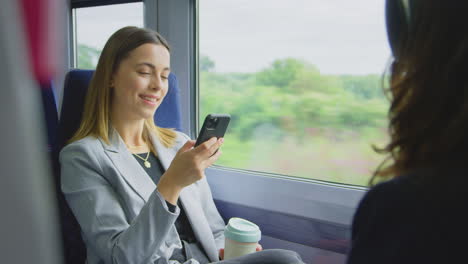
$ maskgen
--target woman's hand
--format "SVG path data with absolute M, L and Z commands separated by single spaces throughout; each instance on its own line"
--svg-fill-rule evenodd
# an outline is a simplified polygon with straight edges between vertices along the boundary
M 224 248 L 223 248 L 219 250 L 219 256 L 220 260 L 223 260 L 224 258 Z M 259 252 L 257 251 L 262 251 L 263 249 L 261 245 L 259 244 L 257 244 L 256 251 Z
M 203 178 L 205 169 L 212 165 L 219 157 L 223 153 L 219 150 L 224 140 L 223 138 L 218 139 L 214 137 L 194 148 L 195 141 L 191 140 L 187 141 L 177 153 L 174 159 L 168 169 L 162 176 L 158 184 L 158 189 L 162 196 L 169 202 L 175 205 L 182 189 L 187 186 Z
M 256 251 L 262 251 L 263 249 L 261 245 L 262 244 L 257 244 Z
M 219 250 L 219 258 L 220 260 L 224 260 L 224 248 L 220 249 Z

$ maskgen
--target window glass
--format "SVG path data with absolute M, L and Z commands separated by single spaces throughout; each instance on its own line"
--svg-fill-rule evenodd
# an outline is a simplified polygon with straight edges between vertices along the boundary
M 75 20 L 76 54 L 76 67 L 83 69 L 95 69 L 100 53 L 109 37 L 116 31 L 121 28 L 127 26 L 134 26 L 143 27 L 144 23 L 143 12 L 143 2 L 121 4 L 74 9 Z
M 357 185 L 366 185 L 373 171 L 383 158 L 372 150 L 372 144 L 381 146 L 388 141 L 386 115 L 389 104 L 382 91 L 382 78 L 390 53 L 386 38 L 384 15 L 384 0 L 254 0 L 204 0 L 199 2 L 199 38 L 200 48 L 199 119 L 200 127 L 207 113 L 230 113 L 232 118 L 223 149 L 223 154 L 217 165 Z

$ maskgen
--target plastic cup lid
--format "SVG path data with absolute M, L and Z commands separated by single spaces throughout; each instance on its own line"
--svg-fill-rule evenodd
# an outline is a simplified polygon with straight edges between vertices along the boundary
M 261 237 L 261 231 L 257 225 L 247 220 L 240 218 L 231 218 L 225 228 L 225 237 L 238 242 L 244 242 L 249 243 L 258 242 Z

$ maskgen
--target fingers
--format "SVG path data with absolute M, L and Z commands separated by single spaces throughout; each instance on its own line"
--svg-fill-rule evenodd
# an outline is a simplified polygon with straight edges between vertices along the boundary
M 187 151 L 191 149 L 195 145 L 195 141 L 193 140 L 189 140 L 179 149 L 178 153 L 182 153 Z
M 219 250 L 219 256 L 220 260 L 223 260 L 224 258 L 224 248 L 223 248 Z
M 222 153 L 222 151 L 218 149 L 218 150 L 217 152 L 207 159 L 206 163 L 206 167 L 208 167 L 215 163 L 221 155 Z
M 259 244 L 257 244 L 256 251 L 262 251 L 263 249 L 261 245 Z
M 224 142 L 224 138 L 219 138 L 212 146 L 211 144 L 210 151 L 211 155 L 210 156 L 214 155 L 219 149 L 223 143 Z
M 205 159 L 210 157 L 220 148 L 224 141 L 224 139 L 222 138 L 218 139 L 215 137 L 214 137 L 210 139 L 197 147 L 195 149 L 199 155 L 200 154 Z

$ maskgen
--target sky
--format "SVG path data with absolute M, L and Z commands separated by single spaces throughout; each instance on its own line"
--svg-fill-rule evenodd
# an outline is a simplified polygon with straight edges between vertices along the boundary
M 215 72 L 256 72 L 268 67 L 274 60 L 291 57 L 301 59 L 317 66 L 323 74 L 381 74 L 390 56 L 386 35 L 384 13 L 384 0 L 235 0 L 199 0 L 199 29 L 200 53 L 210 57 L 215 63 Z M 77 9 L 77 32 L 79 41 L 101 49 L 110 34 L 119 28 L 128 25 L 143 26 L 143 3 L 133 3 L 122 5 Z

